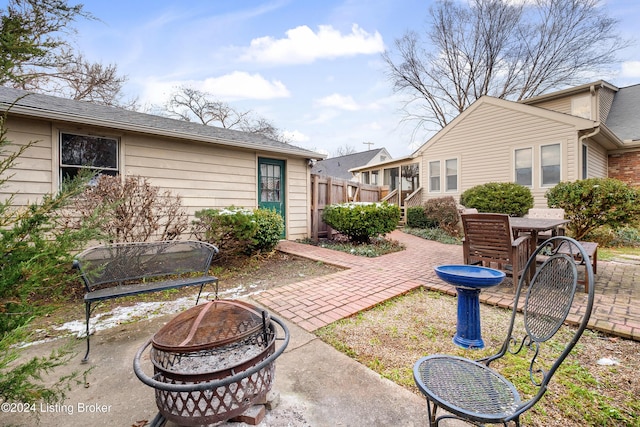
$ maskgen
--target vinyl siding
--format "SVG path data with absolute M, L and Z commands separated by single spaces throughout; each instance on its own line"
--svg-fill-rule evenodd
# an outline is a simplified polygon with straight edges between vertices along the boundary
M 19 191 L 14 204 L 24 205 L 29 201 L 41 200 L 42 196 L 56 190 L 58 186 L 58 131 L 85 133 L 120 138 L 119 165 L 121 175 L 140 175 L 148 178 L 151 184 L 181 197 L 183 207 L 192 216 L 196 211 L 207 208 L 222 208 L 230 206 L 257 208 L 257 157 L 278 158 L 286 161 L 286 177 L 285 188 L 287 224 L 287 238 L 292 239 L 308 237 L 310 209 L 308 205 L 309 177 L 306 159 L 297 157 L 289 158 L 267 152 L 238 149 L 210 144 L 128 133 L 114 134 L 113 130 L 106 131 L 101 129 L 55 124 L 45 121 L 10 118 L 7 124 L 9 140 L 16 144 L 25 144 L 33 139 L 41 141 L 19 158 L 18 163 L 11 171 L 15 176 L 0 190 L 0 198 L 5 199 L 13 192 Z
M 588 178 L 606 178 L 608 175 L 608 159 L 607 152 L 599 145 L 595 143 L 591 142 L 588 145 L 588 157 L 587 170 Z
M 14 167 L 6 173 L 13 176 L 0 190 L 0 198 L 5 199 L 15 193 L 14 204 L 18 206 L 23 206 L 41 200 L 42 195 L 51 193 L 54 188 L 52 184 L 53 176 L 51 127 L 49 123 L 42 121 L 35 122 L 19 118 L 9 118 L 6 124 L 7 130 L 6 139 L 11 143 L 6 148 L 7 152 L 15 152 L 19 147 L 34 142 L 36 143 L 25 151 L 16 161 Z
M 599 102 L 599 117 L 596 119 L 604 123 L 606 122 L 609 113 L 614 100 L 615 92 L 609 88 L 605 87 L 598 90 Z
M 558 112 L 567 114 L 571 114 L 571 97 L 562 98 L 544 101 L 533 104 L 530 105 Z
M 544 194 L 548 188 L 540 186 L 540 145 L 561 143 L 561 180 L 576 180 L 577 140 L 575 129 L 567 124 L 485 103 L 466 117 L 432 145 L 425 150 L 422 161 L 422 171 L 428 171 L 428 161 L 458 158 L 458 193 L 424 193 L 424 198 L 440 197 L 450 195 L 459 200 L 459 195 L 467 189 L 488 182 L 514 182 L 514 150 L 518 148 L 533 148 L 533 185 L 531 189 L 537 207 L 547 206 Z

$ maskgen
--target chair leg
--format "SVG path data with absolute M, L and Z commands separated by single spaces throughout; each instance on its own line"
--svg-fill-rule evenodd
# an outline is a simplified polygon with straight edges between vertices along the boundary
M 86 301 L 85 305 L 86 317 L 86 344 L 87 342 L 86 352 L 84 358 L 82 359 L 82 363 L 87 363 L 90 350 L 90 327 L 89 325 L 91 309 L 91 303 Z
M 205 284 L 203 283 L 200 287 L 199 292 L 197 296 L 196 302 L 195 305 L 198 305 L 199 299 L 201 295 L 203 288 Z
M 426 402 L 427 400 L 427 405 L 429 421 L 429 426 L 432 427 L 436 425 L 436 419 L 437 405 L 434 403 L 432 404 L 430 400 L 427 397 Z

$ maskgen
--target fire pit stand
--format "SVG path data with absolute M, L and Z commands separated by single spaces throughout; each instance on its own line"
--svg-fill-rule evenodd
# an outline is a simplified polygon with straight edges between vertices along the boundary
M 248 304 L 235 301 L 217 300 L 194 307 L 182 313 L 168 323 L 139 349 L 134 358 L 133 367 L 136 376 L 145 384 L 155 389 L 156 402 L 159 412 L 150 425 L 160 427 L 170 420 L 181 426 L 194 426 L 211 424 L 229 419 L 241 414 L 258 401 L 262 400 L 271 388 L 275 372 L 275 359 L 280 356 L 289 343 L 289 330 L 281 320 Z M 154 376 L 149 376 L 142 369 L 141 360 L 149 348 L 149 357 L 154 367 Z M 279 338 L 276 324 L 282 330 L 283 336 Z M 276 349 L 276 341 L 280 342 Z

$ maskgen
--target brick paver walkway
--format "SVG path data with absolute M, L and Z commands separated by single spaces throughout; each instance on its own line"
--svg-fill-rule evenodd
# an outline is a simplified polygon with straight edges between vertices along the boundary
M 278 250 L 345 268 L 339 272 L 271 289 L 254 297 L 256 301 L 310 332 L 337 320 L 351 316 L 387 300 L 422 286 L 429 289 L 455 295 L 455 289 L 438 278 L 433 270 L 435 265 L 462 263 L 462 247 L 457 245 L 447 245 L 406 234 L 395 230 L 389 237 L 404 244 L 406 250 L 374 258 L 368 258 L 290 241 L 280 242 Z M 640 341 L 640 266 L 629 263 L 599 261 L 595 284 L 596 299 L 589 325 L 592 329 L 622 337 Z M 513 299 L 512 283 L 508 280 L 500 286 L 485 290 L 480 294 L 480 302 L 503 307 L 511 307 Z M 584 293 L 578 292 L 572 311 L 578 313 L 584 306 L 586 298 Z

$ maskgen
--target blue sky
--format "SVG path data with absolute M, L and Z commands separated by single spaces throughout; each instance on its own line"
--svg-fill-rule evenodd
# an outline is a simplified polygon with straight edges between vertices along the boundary
M 126 98 L 137 97 L 142 105 L 163 104 L 177 86 L 186 85 L 212 93 L 241 110 L 251 110 L 265 117 L 287 133 L 295 145 L 331 155 L 340 147 L 350 146 L 357 151 L 367 150 L 369 141 L 373 148 L 385 148 L 395 157 L 409 154 L 430 135 L 425 132 L 413 133 L 415 123 L 402 124 L 401 100 L 393 95 L 380 54 L 408 29 L 420 31 L 426 27 L 430 0 L 242 0 L 238 1 L 206 0 L 84 0 L 85 9 L 100 20 L 78 22 L 76 43 L 88 60 L 117 64 L 119 73 L 127 75 Z M 640 3 L 636 0 L 605 0 L 610 16 L 621 20 L 620 31 L 624 37 L 638 40 L 635 45 L 621 54 L 625 62 L 616 67 L 616 73 L 601 77 L 619 87 L 640 83 Z

